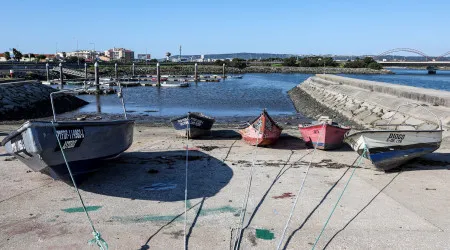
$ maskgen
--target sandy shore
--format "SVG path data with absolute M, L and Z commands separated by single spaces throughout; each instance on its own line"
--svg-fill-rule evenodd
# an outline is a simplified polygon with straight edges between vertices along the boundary
M 287 249 L 310 249 L 324 224 L 352 172 L 351 165 L 358 155 L 347 147 L 334 151 L 318 151 L 314 153 L 305 147 L 297 129 L 288 126 L 278 143 L 271 148 L 255 148 L 244 143 L 235 129 L 216 127 L 212 137 L 189 141 L 189 173 L 187 225 L 186 231 L 189 249 L 228 249 L 239 224 L 239 217 L 251 166 L 254 159 L 254 175 L 245 220 L 241 249 L 276 249 L 300 184 L 310 161 L 313 161 L 283 244 Z M 185 140 L 177 137 L 171 128 L 139 125 L 135 127 L 134 144 L 121 157 L 106 164 L 104 169 L 92 175 L 81 186 L 81 191 L 96 227 L 112 249 L 182 249 L 184 245 L 184 204 Z M 316 249 L 428 249 L 446 249 L 450 244 L 450 218 L 447 211 L 450 206 L 448 166 L 431 161 L 418 160 L 405 165 L 401 171 L 389 173 L 377 171 L 368 161 L 364 160 L 357 168 Z M 31 245 L 35 249 L 96 249 L 86 243 L 91 237 L 91 230 L 73 188 L 64 182 L 54 180 L 43 174 L 30 171 L 25 165 L 8 155 L 0 148 L 0 249 L 28 249 Z M 2 124 L 0 128 L 1 139 L 18 124 Z M 448 154 L 448 147 L 444 147 L 435 154 Z

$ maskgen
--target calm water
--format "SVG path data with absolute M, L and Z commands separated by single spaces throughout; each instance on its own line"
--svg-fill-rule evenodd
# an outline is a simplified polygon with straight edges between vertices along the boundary
M 426 70 L 403 69 L 391 68 L 389 69 L 395 73 L 395 75 L 342 75 L 344 76 L 367 80 L 378 81 L 411 86 L 436 89 L 450 91 L 450 70 L 438 70 L 436 75 L 428 75 Z
M 271 115 L 289 115 L 297 113 L 291 101 L 287 95 L 287 91 L 294 87 L 311 75 L 305 74 L 245 74 L 243 79 L 231 79 L 219 82 L 207 82 L 191 83 L 191 86 L 187 88 L 179 88 L 133 87 L 124 89 L 124 96 L 127 110 L 139 114 L 147 114 L 151 116 L 173 116 L 185 114 L 189 111 L 203 112 L 212 116 L 249 116 L 258 115 L 263 108 L 267 108 Z M 80 109 L 79 112 L 96 112 L 100 111 L 106 113 L 122 113 L 120 101 L 117 95 L 100 96 L 99 100 L 96 96 L 87 95 L 79 97 L 91 103 Z
M 267 108 L 271 115 L 291 115 L 297 113 L 286 92 L 312 75 L 306 74 L 245 74 L 243 79 L 232 79 L 217 83 L 200 82 L 196 84 L 192 82 L 190 87 L 186 88 L 133 87 L 124 89 L 124 94 L 127 110 L 136 114 L 146 114 L 152 116 L 174 116 L 184 114 L 189 111 L 203 112 L 214 117 L 227 116 L 253 116 L 259 114 L 263 108 Z M 427 75 L 427 70 L 391 69 L 396 75 L 343 75 L 349 77 L 420 87 L 446 90 L 450 92 L 450 71 L 438 71 L 438 75 Z M 98 98 L 88 95 L 79 97 L 91 103 L 78 111 L 83 112 L 122 113 L 120 101 L 116 95 L 101 96 Z

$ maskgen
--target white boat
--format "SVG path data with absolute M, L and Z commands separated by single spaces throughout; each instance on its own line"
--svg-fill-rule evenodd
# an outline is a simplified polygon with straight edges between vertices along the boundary
M 188 87 L 190 86 L 188 82 L 169 82 L 163 81 L 165 82 L 162 82 L 160 86 L 163 87 Z
M 116 83 L 114 79 L 112 78 L 99 78 L 99 83 L 105 86 L 112 86 L 116 85 Z
M 435 130 L 424 130 L 410 129 L 406 130 L 390 129 L 369 130 L 352 133 L 346 135 L 344 142 L 348 143 L 357 153 L 370 160 L 374 166 L 383 170 L 388 170 L 393 169 L 412 159 L 419 157 L 437 150 L 440 146 L 442 139 L 442 122 L 438 119 L 438 123 Z M 391 127 L 407 126 L 416 127 L 408 124 L 390 124 L 390 122 L 384 126 Z M 424 107 L 416 104 L 416 106 Z

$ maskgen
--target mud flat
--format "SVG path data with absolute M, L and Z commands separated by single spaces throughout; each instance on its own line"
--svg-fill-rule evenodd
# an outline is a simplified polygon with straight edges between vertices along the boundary
M 187 244 L 190 249 L 229 249 L 239 223 L 239 216 L 250 169 L 254 157 L 254 173 L 241 249 L 276 249 L 298 189 L 311 157 L 311 150 L 306 149 L 297 129 L 287 128 L 277 144 L 270 148 L 256 148 L 244 143 L 234 128 L 216 128 L 211 137 L 190 141 L 187 214 Z M 176 137 L 172 128 L 136 125 L 134 143 L 122 156 L 106 164 L 104 169 L 91 175 L 79 188 L 97 229 L 112 249 L 182 249 L 184 245 L 184 202 L 185 140 Z M 431 161 L 411 162 L 397 173 L 386 173 L 375 170 L 365 159 L 357 169 L 317 247 L 332 249 L 444 249 L 450 245 L 450 219 L 448 215 L 450 178 L 447 166 Z M 92 238 L 91 230 L 72 186 L 39 173 L 33 172 L 18 160 L 8 155 L 0 147 L 0 249 L 27 249 L 31 245 L 35 249 L 96 249 L 86 243 Z M 302 193 L 283 244 L 288 249 L 310 249 L 324 224 L 351 173 L 349 167 L 358 155 L 348 147 L 333 151 L 317 151 Z M 19 124 L 0 125 L 0 140 Z

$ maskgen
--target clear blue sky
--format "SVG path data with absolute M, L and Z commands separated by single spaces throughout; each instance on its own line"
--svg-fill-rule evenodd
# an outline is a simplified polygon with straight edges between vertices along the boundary
M 114 47 L 123 47 L 134 50 L 136 54 L 147 52 L 160 59 L 167 50 L 178 55 L 178 45 L 183 45 L 183 54 L 193 54 L 255 52 L 307 54 L 377 54 L 393 48 L 404 47 L 419 49 L 430 55 L 440 55 L 450 50 L 450 33 L 447 28 L 450 23 L 450 0 L 397 1 L 329 0 L 301 1 L 229 0 L 225 1 L 207 0 L 130 0 L 126 1 L 77 0 L 15 0 L 2 3 L 2 29 L 0 41 L 0 52 L 16 47 L 24 53 L 54 53 L 57 45 L 59 51 L 75 51 L 78 42 L 79 49 L 93 49 L 104 50 Z

